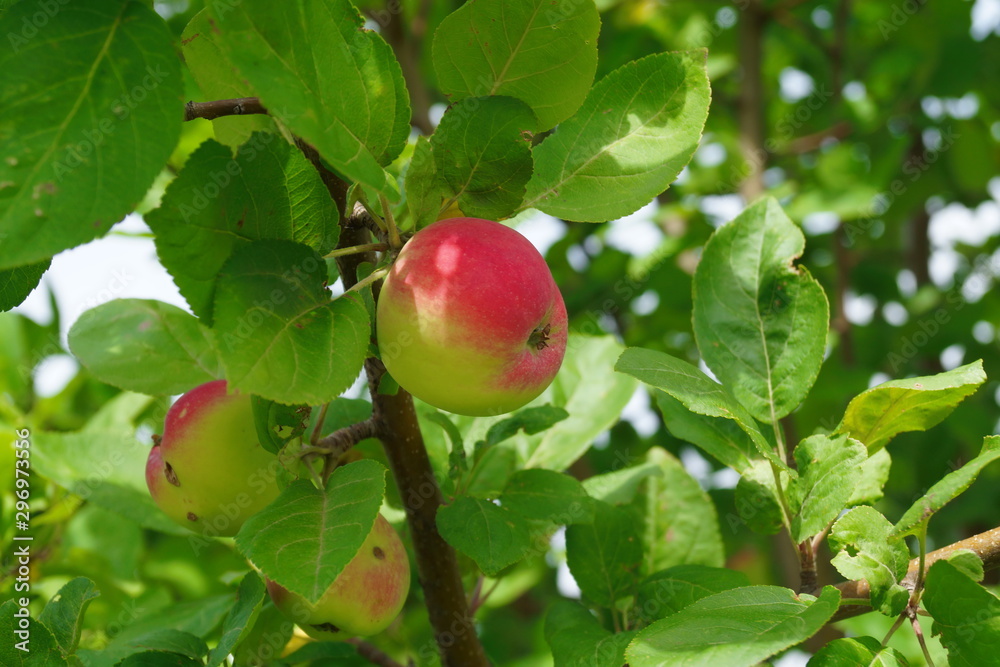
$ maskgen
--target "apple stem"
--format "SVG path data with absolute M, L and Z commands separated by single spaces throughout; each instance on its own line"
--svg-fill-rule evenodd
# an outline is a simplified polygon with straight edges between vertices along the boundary
M 359 291 L 365 287 L 384 278 L 389 273 L 389 267 L 384 267 L 374 271 L 368 276 L 361 280 L 345 291 L 345 293 L 355 292 Z
M 389 202 L 384 194 L 379 193 L 379 197 L 385 218 L 388 235 L 389 244 L 394 250 L 398 250 L 403 246 L 398 229 L 393 216 Z
M 381 252 L 388 249 L 389 245 L 382 243 L 367 243 L 354 246 L 336 249 L 324 256 L 324 259 L 332 259 L 338 257 L 374 251 Z

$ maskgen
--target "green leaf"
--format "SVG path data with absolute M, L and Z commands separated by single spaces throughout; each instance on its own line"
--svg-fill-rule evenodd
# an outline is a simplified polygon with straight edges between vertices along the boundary
M 171 275 L 194 313 L 211 325 L 217 276 L 234 250 L 250 241 L 266 239 L 281 239 L 299 242 L 324 255 L 333 249 L 339 237 L 338 214 L 335 206 L 315 169 L 298 150 L 274 134 L 256 133 L 233 154 L 230 148 L 211 140 L 204 142 L 190 157 L 176 179 L 168 186 L 161 206 L 147 215 L 146 220 L 154 232 L 158 256 Z
M 694 444 L 722 463 L 741 473 L 750 467 L 759 454 L 753 440 L 734 420 L 718 418 L 697 413 L 687 409 L 683 403 L 664 391 L 655 391 L 654 397 L 669 431 L 678 438 Z
M 465 4 L 443 21 L 436 32 L 433 45 L 433 61 L 441 90 L 454 101 L 489 95 L 505 95 L 520 99 L 533 109 L 538 118 L 539 130 L 547 130 L 571 116 L 580 107 L 592 83 L 597 64 L 597 40 L 601 21 L 592 0 L 553 3 L 549 0 L 527 0 L 511 4 L 502 0 L 475 0 Z
M 828 538 L 832 551 L 838 552 L 831 562 L 840 574 L 849 579 L 865 579 L 870 586 L 872 607 L 887 615 L 893 616 L 901 612 L 909 598 L 909 591 L 897 583 L 907 572 L 909 561 L 909 552 L 904 542 L 892 536 L 892 526 L 885 517 L 872 507 L 862 506 L 851 510 L 835 522 Z
M 602 627 L 597 619 L 583 606 L 575 602 L 567 600 L 559 600 L 551 606 L 546 615 L 544 628 L 545 638 L 552 652 L 554 660 L 554 667 L 620 667 L 625 661 L 625 650 L 629 642 L 634 636 L 636 632 L 627 632 L 615 634 Z
M 182 393 L 197 385 L 223 377 L 221 364 L 211 331 L 192 316 L 179 308 L 159 301 L 132 299 L 115 299 L 85 312 L 74 324 L 69 333 L 69 346 L 75 357 L 99 380 L 126 390 L 155 395 L 170 395 Z M 142 373 L 136 372 L 137 359 L 142 361 Z
M 159 628 L 141 636 L 141 641 L 136 641 L 134 645 L 137 649 L 153 649 L 148 652 L 134 653 L 123 663 L 137 667 L 147 664 L 145 658 L 149 658 L 148 664 L 159 664 L 166 665 L 179 664 L 183 665 L 194 664 L 199 665 L 203 664 L 200 659 L 208 653 L 208 647 L 200 636 L 182 630 L 166 628 Z M 192 663 L 184 661 L 179 662 L 170 662 L 164 657 L 161 662 L 154 662 L 157 653 L 162 656 L 182 656 L 196 661 Z
M 595 337 L 571 334 L 561 369 L 550 386 L 537 401 L 563 408 L 569 413 L 569 417 L 537 435 L 524 438 L 527 442 L 524 467 L 537 467 L 559 470 L 565 470 L 588 449 L 597 435 L 613 426 L 619 419 L 622 410 L 634 394 L 636 384 L 634 380 L 612 372 L 612 364 L 622 351 L 622 346 L 611 336 Z
M 317 664 L 355 665 L 360 659 L 354 646 L 344 643 L 329 641 L 307 643 L 288 656 L 282 657 L 281 664 L 287 664 L 291 665 L 304 663 Z M 329 659 L 338 659 L 342 662 L 329 663 Z M 354 657 L 355 661 L 347 662 L 343 661 Z M 314 663 L 313 661 L 320 661 L 325 659 L 327 661 Z
M 219 35 L 212 27 L 207 9 L 193 16 L 185 28 L 181 37 L 181 44 L 185 62 L 193 75 L 206 100 L 219 100 L 252 97 L 254 93 L 248 83 L 240 77 L 224 52 L 219 42 Z M 215 137 L 219 142 L 235 148 L 246 142 L 255 131 L 276 132 L 275 122 L 268 116 L 260 114 L 225 116 L 211 120 Z
M 117 667 L 201 667 L 204 663 L 200 660 L 184 655 L 175 653 L 159 651 L 144 651 L 144 652 L 132 654 L 117 664 Z
M 848 504 L 861 477 L 861 467 L 867 458 L 867 450 L 863 444 L 844 435 L 838 436 L 814 435 L 802 441 L 793 451 L 800 477 L 789 488 L 789 500 L 794 516 L 791 529 L 793 540 L 798 543 L 823 531 Z
M 767 457 L 770 462 L 789 473 L 795 475 L 778 456 L 771 445 L 761 433 L 755 420 L 724 386 L 714 381 L 693 365 L 662 352 L 640 348 L 629 348 L 623 352 L 615 366 L 615 370 L 635 377 L 650 386 L 665 392 L 682 403 L 689 411 L 711 418 L 720 418 L 734 421 L 751 439 L 759 451 Z M 737 453 L 729 452 L 726 457 L 738 461 Z
M 800 404 L 816 380 L 823 358 L 829 319 L 829 306 L 822 288 L 806 269 L 793 263 L 803 253 L 805 242 L 802 232 L 787 216 L 775 200 L 767 198 L 752 205 L 730 223 L 718 229 L 706 245 L 694 277 L 694 329 L 699 349 L 708 367 L 756 419 L 770 423 L 787 415 Z
M 745 574 L 732 570 L 701 565 L 688 564 L 675 566 L 653 574 L 643 581 L 639 589 L 636 605 L 644 622 L 649 623 L 671 615 L 701 599 L 726 590 L 749 586 L 750 582 Z
M 593 476 L 583 481 L 584 488 L 591 497 L 612 504 L 623 504 L 631 502 L 643 481 L 649 476 L 661 476 L 663 472 L 658 464 L 648 462 Z
M 430 139 L 419 135 L 405 175 L 405 188 L 407 203 L 413 222 L 413 228 L 418 230 L 435 221 L 441 211 L 446 191 L 446 185 L 437 175 L 433 149 Z
M 328 480 L 325 490 L 318 490 L 309 482 L 302 480 L 294 482 L 267 508 L 247 520 L 236 537 L 237 548 L 268 577 L 287 589 L 304 597 L 311 603 L 316 603 L 358 551 L 374 525 L 385 491 L 385 467 L 367 458 L 337 468 Z
M 612 72 L 594 85 L 579 111 L 533 149 L 534 171 L 528 186 L 523 208 L 533 207 L 551 215 L 574 221 L 604 222 L 630 214 L 664 191 L 690 160 L 699 143 L 711 99 L 706 67 L 706 50 L 653 54 L 629 63 Z
M 873 504 L 884 496 L 883 489 L 888 479 L 891 468 L 891 458 L 887 449 L 883 448 L 867 458 L 861 466 L 861 476 L 852 496 L 849 501 L 848 506 L 867 504 Z
M 735 490 L 735 505 L 739 516 L 728 515 L 727 520 L 730 528 L 735 531 L 740 519 L 754 532 L 762 534 L 775 534 L 780 531 L 783 525 L 783 512 L 778 498 L 773 469 L 768 461 L 758 460 L 749 468 L 743 472 Z M 788 478 L 782 474 L 782 483 L 786 482 Z
M 1000 643 L 1000 598 L 973 581 L 954 564 L 946 560 L 939 560 L 931 565 L 928 571 L 922 601 L 925 607 L 934 619 L 933 634 L 938 635 L 949 654 L 949 662 L 952 667 L 982 667 L 996 662 L 997 647 Z
M 591 523 L 594 518 L 594 500 L 588 496 L 581 483 L 576 479 L 565 474 L 543 469 L 528 469 L 518 471 L 511 476 L 500 498 L 501 505 L 528 519 L 549 522 L 560 525 L 568 525 L 576 523 Z
M 530 132 L 536 125 L 535 116 L 523 102 L 510 97 L 472 97 L 453 105 L 444 115 L 431 140 L 437 175 L 447 186 L 445 194 L 457 203 L 466 215 L 494 220 L 506 218 L 515 212 L 523 199 L 526 185 L 531 176 L 532 166 Z
M 856 637 L 835 639 L 819 650 L 809 661 L 807 667 L 855 667 L 862 665 L 869 667 L 908 667 L 909 663 L 901 653 L 894 648 L 883 646 L 879 640 L 872 637 Z
M 40 283 L 42 276 L 51 264 L 51 258 L 44 261 L 29 265 L 0 270 L 0 312 L 6 312 L 21 304 Z
M 838 608 L 840 592 L 832 586 L 825 587 L 819 598 L 795 595 L 790 589 L 773 586 L 752 586 L 728 590 L 699 600 L 673 615 L 655 622 L 640 632 L 629 646 L 626 655 L 630 667 L 659 667 L 663 665 L 750 667 L 785 649 L 797 644 L 819 631 L 829 620 Z
M 976 582 L 982 582 L 985 575 L 985 568 L 984 563 L 980 556 L 970 549 L 958 549 L 947 554 L 944 558 L 971 579 Z
M 624 508 L 597 501 L 594 522 L 587 524 L 578 524 L 567 527 L 566 532 L 567 565 L 586 599 L 600 606 L 611 607 L 618 600 L 634 593 L 643 556 L 643 549 L 640 527 L 631 512 Z
M 45 18 L 44 30 L 31 40 L 18 37 L 40 9 L 36 4 L 18 3 L 0 17 L 0 34 L 12 36 L 10 47 L 0 51 L 0 69 L 4 74 L 0 88 L 0 216 L 0 269 L 36 263 L 103 234 L 133 209 L 159 173 L 177 143 L 183 115 L 181 69 L 167 25 L 146 3 L 111 0 L 95 0 L 85 3 L 67 3 Z
M 929 520 L 932 515 L 971 486 L 982 470 L 988 465 L 1000 457 L 1000 436 L 994 435 L 985 437 L 980 454 L 960 468 L 948 474 L 936 483 L 905 512 L 893 529 L 893 537 L 900 537 L 916 532 L 919 525 Z
M 0 663 L 7 667 L 56 667 L 68 664 L 60 651 L 59 646 L 52 634 L 44 624 L 32 618 L 27 618 L 28 626 L 26 631 L 19 622 L 24 619 L 20 612 L 27 614 L 27 607 L 18 606 L 18 598 L 5 601 L 0 607 L 0 631 L 6 639 L 0 643 Z
M 308 426 L 311 410 L 310 405 L 287 405 L 252 395 L 251 400 L 256 430 L 261 446 L 267 451 L 276 454 L 290 441 L 302 435 Z
M 85 577 L 77 577 L 65 584 L 47 604 L 37 619 L 48 628 L 65 656 L 75 652 L 79 642 L 84 614 L 91 601 L 101 595 L 93 581 Z
M 123 516 L 145 527 L 176 535 L 190 535 L 189 531 L 168 519 L 150 497 L 144 478 L 144 472 L 150 446 L 138 442 L 133 431 L 117 429 L 94 430 L 63 433 L 39 431 L 33 433 L 36 447 L 32 449 L 32 466 L 41 475 L 86 500 Z
M 896 435 L 903 432 L 927 430 L 944 420 L 960 402 L 973 393 L 986 381 L 981 359 L 970 364 L 942 373 L 930 376 L 889 381 L 863 392 L 850 402 L 837 432 L 845 433 L 866 444 L 870 452 L 875 452 L 882 448 Z
M 321 404 L 335 398 L 350 386 L 360 371 L 367 353 L 370 334 L 367 309 L 359 296 L 350 293 L 332 302 L 325 284 L 325 263 L 313 249 L 287 241 L 257 241 L 238 247 L 220 274 L 216 294 L 216 339 L 231 388 L 287 404 Z
M 646 455 L 647 461 L 658 464 L 663 474 L 649 477 L 644 482 L 644 492 L 639 501 L 643 514 L 644 546 L 644 570 L 647 574 L 678 565 L 691 564 L 722 566 L 724 559 L 724 551 L 715 507 L 708 495 L 684 468 L 680 461 L 664 449 L 653 446 Z
M 222 663 L 226 658 L 250 633 L 264 603 L 268 597 L 264 583 L 255 571 L 250 571 L 242 580 L 236 595 L 236 603 L 228 613 L 223 624 L 222 636 L 217 644 L 209 654 L 207 663 L 209 667 L 214 667 Z
M 271 114 L 281 120 L 291 132 L 313 145 L 330 165 L 349 180 L 357 181 L 388 195 L 392 193 L 384 167 L 401 153 L 409 134 L 410 108 L 402 73 L 389 45 L 375 32 L 363 29 L 364 20 L 349 0 L 300 0 L 278 4 L 263 0 L 246 0 L 236 5 L 214 4 L 209 7 L 221 48 L 258 95 Z
M 531 537 L 527 520 L 510 510 L 483 499 L 460 495 L 452 502 L 441 507 L 437 514 L 437 523 L 441 536 L 456 549 L 473 559 L 482 571 L 489 576 L 495 576 L 508 566 L 522 559 L 531 547 Z
M 524 408 L 513 415 L 495 423 L 489 429 L 483 442 L 484 446 L 492 446 L 511 438 L 519 431 L 523 430 L 526 435 L 533 435 L 544 431 L 569 417 L 569 413 L 564 408 L 547 405 L 542 405 Z

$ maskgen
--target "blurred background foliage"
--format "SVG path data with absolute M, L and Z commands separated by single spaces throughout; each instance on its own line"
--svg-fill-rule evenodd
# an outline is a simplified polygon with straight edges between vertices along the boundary
M 804 264 L 822 283 L 830 299 L 832 328 L 822 374 L 804 406 L 783 422 L 790 441 L 836 426 L 850 397 L 883 380 L 939 372 L 982 357 L 990 381 L 946 422 L 928 432 L 901 434 L 892 445 L 893 473 L 879 509 L 894 518 L 933 482 L 977 453 L 984 435 L 998 432 L 1000 392 L 1000 300 L 993 294 L 1000 256 L 1000 0 L 804 0 L 597 0 L 602 14 L 598 76 L 649 53 L 707 46 L 714 99 L 701 147 L 676 184 L 635 215 L 603 225 L 573 224 L 529 214 L 520 227 L 543 247 L 577 331 L 614 333 L 628 344 L 658 349 L 698 362 L 691 326 L 691 278 L 701 248 L 712 231 L 764 192 L 776 196 L 807 235 Z M 141 619 L 169 618 L 178 602 L 202 600 L 205 624 L 218 624 L 227 607 L 210 604 L 216 594 L 230 600 L 245 562 L 223 541 L 194 554 L 185 536 L 144 530 L 127 519 L 36 478 L 32 504 L 35 531 L 34 591 L 46 599 L 73 576 L 88 575 L 102 590 L 86 618 L 82 645 L 99 648 Z M 37 431 L 73 431 L 82 427 L 119 391 L 90 379 L 64 356 L 66 323 L 47 278 L 32 299 L 49 304 L 49 321 L 32 316 L 31 308 L 0 315 L 0 441 L 26 423 Z M 797 583 L 796 565 L 782 540 L 755 535 L 733 518 L 735 478 L 671 435 L 641 392 L 618 423 L 570 470 L 581 478 L 637 461 L 655 443 L 677 454 L 717 502 L 730 567 L 746 572 L 754 583 Z M 480 613 L 484 644 L 499 665 L 551 664 L 538 618 L 554 598 L 570 590 L 556 547 L 547 556 L 527 560 L 505 577 Z M 462 3 L 451 0 L 364 1 L 357 3 L 396 51 L 412 94 L 415 133 L 430 131 L 448 104 L 435 87 L 429 44 L 437 23 Z M 981 480 L 931 522 L 931 549 L 998 525 L 1000 470 L 988 467 Z M 433 647 L 421 601 L 412 598 L 407 611 L 379 642 L 387 647 Z M 212 126 L 199 122 L 186 124 L 182 141 L 156 188 L 160 191 Z M 178 35 L 204 1 L 171 0 L 152 3 Z M 145 438 L 160 428 L 165 404 L 157 400 L 128 418 Z M 10 564 L 12 474 L 0 479 L 5 564 Z M 55 389 L 39 391 L 42 376 L 56 367 L 65 377 Z M 256 632 L 262 642 L 280 625 L 266 610 Z M 0 577 L 0 595 L 13 594 L 13 572 L 7 568 Z M 12 469 L 11 449 L 0 449 L 3 470 Z M 189 77 L 189 97 L 204 99 Z M 913 644 L 910 664 L 924 664 Z M 155 189 L 139 211 L 155 206 Z M 378 456 L 374 442 L 361 449 Z M 855 625 L 883 622 L 870 616 Z

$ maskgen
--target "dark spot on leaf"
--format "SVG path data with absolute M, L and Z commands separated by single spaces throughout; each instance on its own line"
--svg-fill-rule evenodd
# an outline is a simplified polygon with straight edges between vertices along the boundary
M 379 547 L 377 546 L 373 548 L 373 556 L 377 559 L 382 561 L 385 557 L 385 552 Z
M 192 512 L 188 512 L 186 518 L 191 521 L 194 522 L 194 521 L 198 521 L 198 519 L 197 515 Z
M 199 37 L 201 33 L 196 33 L 189 38 L 185 40 L 182 40 L 182 45 L 185 46 L 195 39 Z

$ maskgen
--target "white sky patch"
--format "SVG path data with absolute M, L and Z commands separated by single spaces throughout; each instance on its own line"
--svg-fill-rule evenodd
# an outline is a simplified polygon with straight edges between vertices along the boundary
M 654 290 L 647 290 L 631 302 L 631 309 L 636 315 L 643 316 L 653 313 L 657 308 L 660 302 L 659 293 Z
M 703 143 L 695 154 L 694 159 L 697 164 L 702 167 L 709 168 L 717 166 L 723 163 L 727 156 L 727 152 L 725 148 L 722 144 L 715 142 L 710 143 Z
M 840 217 L 835 213 L 827 211 L 822 211 L 806 215 L 803 219 L 802 225 L 807 235 L 813 236 L 831 233 L 837 229 L 840 224 Z
M 844 85 L 842 91 L 845 98 L 850 101 L 861 101 L 866 95 L 866 87 L 864 83 L 860 81 L 850 81 Z
M 658 431 L 660 423 L 659 419 L 651 407 L 651 403 L 649 394 L 643 385 L 637 388 L 621 413 L 621 419 L 628 421 L 641 437 L 650 437 Z
M 566 233 L 566 225 L 555 218 L 539 211 L 533 210 L 526 214 L 516 226 L 517 231 L 524 235 L 544 256 L 553 245 L 564 237 Z
M 61 316 L 61 339 L 65 345 L 67 331 L 83 312 L 116 298 L 136 298 L 161 300 L 191 312 L 170 276 L 158 260 L 153 240 L 147 237 L 128 237 L 111 234 L 90 243 L 62 252 L 55 256 L 41 283 L 54 292 Z M 36 289 L 23 303 L 13 310 L 40 322 L 51 321 L 52 315 L 45 289 Z M 140 216 L 132 214 L 115 227 L 115 231 L 133 233 L 149 232 Z
M 868 384 L 868 388 L 872 388 L 879 385 L 884 383 L 892 379 L 887 373 L 879 372 L 872 375 L 869 380 Z
M 947 371 L 958 367 L 963 364 L 965 353 L 965 346 L 958 344 L 954 344 L 942 350 L 940 357 L 940 361 L 943 368 Z
M 916 277 L 912 271 L 908 269 L 902 269 L 897 275 L 896 282 L 902 296 L 907 297 L 911 297 L 916 293 L 917 287 Z
M 970 31 L 972 37 L 980 42 L 992 33 L 996 33 L 1000 34 L 1000 0 L 977 0 L 972 8 L 972 25 Z
M 45 357 L 35 370 L 34 379 L 34 388 L 38 395 L 44 398 L 54 396 L 64 389 L 68 383 L 79 370 L 79 365 L 73 357 L 63 354 Z
M 889 301 L 883 306 L 882 313 L 887 322 L 894 326 L 903 326 L 909 319 L 909 314 L 907 309 L 900 303 L 896 301 Z
M 796 102 L 809 96 L 815 89 L 815 84 L 814 80 L 808 73 L 793 67 L 786 67 L 781 72 L 779 76 L 780 93 L 782 98 L 788 102 Z
M 984 201 L 973 210 L 957 202 L 946 205 L 931 216 L 929 232 L 931 241 L 936 248 L 950 248 L 959 243 L 975 246 L 981 246 L 990 238 L 1000 233 L 1000 205 L 995 201 Z
M 973 337 L 981 344 L 986 345 L 992 343 L 996 338 L 996 331 L 995 327 L 992 323 L 985 321 L 977 321 L 972 329 Z
M 844 306 L 845 314 L 848 320 L 854 325 L 864 326 L 870 323 L 878 304 L 876 299 L 870 295 L 858 295 L 849 291 L 846 295 Z
M 658 209 L 658 203 L 654 200 L 631 215 L 622 218 L 608 223 L 604 233 L 604 240 L 607 245 L 637 257 L 643 257 L 654 251 L 662 242 L 665 236 L 662 230 L 652 221 Z
M 714 219 L 713 222 L 718 226 L 733 219 L 743 211 L 744 207 L 744 202 L 742 197 L 738 194 L 728 194 L 726 195 L 714 195 L 706 196 L 702 199 L 701 207 L 705 214 Z

